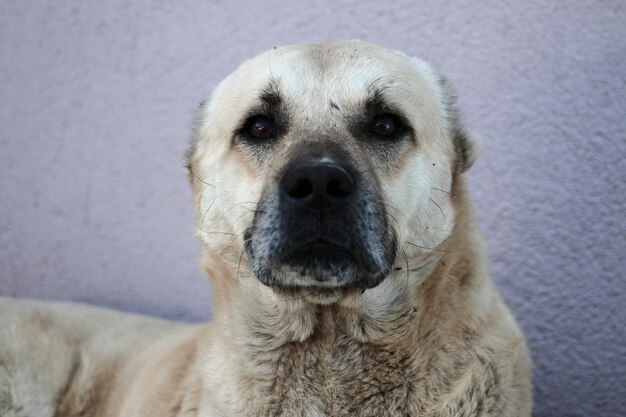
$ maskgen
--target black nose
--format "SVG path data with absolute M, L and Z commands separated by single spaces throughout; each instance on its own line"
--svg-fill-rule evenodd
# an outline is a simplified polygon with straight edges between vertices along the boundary
M 355 181 L 348 171 L 340 165 L 329 163 L 312 163 L 294 166 L 285 173 L 281 182 L 281 190 L 287 201 L 293 204 L 308 204 L 314 202 L 319 202 L 319 204 L 339 205 L 347 203 L 355 190 Z

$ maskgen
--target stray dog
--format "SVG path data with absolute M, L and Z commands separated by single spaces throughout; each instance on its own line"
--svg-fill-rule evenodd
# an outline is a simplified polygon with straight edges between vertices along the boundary
M 0 415 L 7 417 L 162 417 L 308 416 L 312 417 L 385 416 L 398 417 L 531 416 L 530 360 L 524 338 L 491 280 L 484 248 L 467 195 L 463 174 L 473 163 L 477 154 L 474 138 L 463 130 L 445 81 L 424 61 L 365 43 L 347 42 L 275 48 L 245 63 L 222 82 L 199 110 L 188 164 L 198 222 L 197 234 L 204 244 L 204 267 L 212 279 L 215 301 L 215 322 L 202 326 L 191 326 L 76 305 L 4 299 L 0 302 Z

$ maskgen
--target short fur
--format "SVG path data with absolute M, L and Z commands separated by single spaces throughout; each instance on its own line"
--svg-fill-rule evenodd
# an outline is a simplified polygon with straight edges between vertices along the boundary
M 473 138 L 462 129 L 445 84 L 428 64 L 403 54 L 360 42 L 336 43 L 275 48 L 248 61 L 221 83 L 199 111 L 189 165 L 198 221 L 197 234 L 204 244 L 204 265 L 213 282 L 216 320 L 203 326 L 189 326 L 83 306 L 0 299 L 0 415 L 7 417 L 218 417 L 258 416 L 529 417 L 531 408 L 530 361 L 524 338 L 493 283 L 462 175 L 477 157 Z M 377 286 L 368 290 L 340 289 L 330 298 L 319 297 L 299 288 L 287 294 L 259 283 L 246 256 L 244 236 L 258 215 L 257 203 L 273 196 L 269 191 L 277 173 L 305 143 L 328 141 L 340 146 L 362 168 L 384 206 L 386 222 L 396 237 L 396 257 L 391 273 Z M 398 143 L 373 145 L 355 133 L 372 91 L 379 92 L 410 126 L 410 136 Z M 268 104 L 281 106 L 285 132 L 279 141 L 260 149 L 239 139 L 238 132 L 248 113 Z M 268 85 L 276 93 L 267 104 Z

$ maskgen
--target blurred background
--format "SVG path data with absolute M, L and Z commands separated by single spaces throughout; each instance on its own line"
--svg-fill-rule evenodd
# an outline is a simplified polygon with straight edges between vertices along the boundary
M 539 417 L 626 416 L 626 217 L 626 4 L 623 0 L 517 1 L 289 1 L 34 1 L 2 0 L 0 10 L 0 294 L 52 300 L 71 300 L 176 319 L 200 321 L 211 317 L 210 283 L 198 268 L 200 245 L 192 237 L 194 226 L 191 192 L 183 167 L 194 109 L 219 81 L 250 56 L 276 45 L 357 38 L 424 57 L 449 78 L 456 89 L 467 126 L 484 136 L 483 154 L 469 174 L 471 193 L 490 252 L 493 275 L 526 334 L 534 357 L 535 415 Z

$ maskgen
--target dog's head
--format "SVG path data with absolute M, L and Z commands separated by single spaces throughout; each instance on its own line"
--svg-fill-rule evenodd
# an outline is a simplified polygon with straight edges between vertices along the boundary
M 460 128 L 444 81 L 425 62 L 394 51 L 359 42 L 341 42 L 328 44 L 274 48 L 245 63 L 218 86 L 210 100 L 201 106 L 189 159 L 190 175 L 194 186 L 199 234 L 211 255 L 234 274 L 242 270 L 252 271 L 257 279 L 277 293 L 302 291 L 317 302 L 334 302 L 347 293 L 375 287 L 400 269 L 415 268 L 437 249 L 451 233 L 455 217 L 450 194 L 455 179 L 472 164 L 475 155 L 473 142 Z

